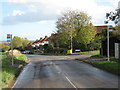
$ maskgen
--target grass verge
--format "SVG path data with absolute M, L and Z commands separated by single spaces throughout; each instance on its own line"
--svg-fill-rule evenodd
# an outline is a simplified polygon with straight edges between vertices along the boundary
M 101 69 L 109 72 L 116 75 L 120 76 L 120 62 L 110 61 L 104 61 L 96 62 L 84 61 L 85 62 L 94 66 Z
M 53 55 L 62 56 L 67 55 L 67 53 L 43 53 L 39 55 Z
M 91 56 L 92 57 L 100 57 L 100 54 L 98 53 Z
M 14 66 L 11 65 L 11 61 L 12 63 L 11 58 L 12 57 L 9 57 L 5 54 L 7 53 L 1 53 L 0 56 L 1 57 L 3 58 L 0 60 L 2 63 L 2 71 L 1 69 L 0 73 L 2 76 L 2 80 L 0 82 L 0 88 L 8 88 L 9 85 L 14 78 L 17 77 L 20 72 L 22 68 L 22 67 L 19 66 L 24 66 L 28 60 L 26 56 L 22 54 L 18 55 L 20 56 L 14 57 Z
M 95 50 L 93 51 L 88 51 L 82 52 L 72 53 L 72 55 L 77 54 L 83 54 L 92 52 L 98 54 L 100 53 L 100 50 Z

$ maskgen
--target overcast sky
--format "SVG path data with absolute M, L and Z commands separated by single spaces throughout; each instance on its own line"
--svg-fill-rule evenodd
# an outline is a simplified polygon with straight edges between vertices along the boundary
M 89 16 L 93 17 L 92 18 L 91 22 L 95 25 L 104 25 L 105 15 L 106 12 L 115 11 L 113 10 L 117 9 L 118 1 L 120 0 L 4 0 L 0 2 L 0 17 L 3 17 L 1 18 L 0 19 L 0 32 L 1 32 L 2 29 L 2 33 L 0 35 L 2 38 L 0 37 L 0 40 L 6 40 L 6 34 L 13 34 L 13 36 L 26 37 L 31 40 L 35 40 L 45 36 L 45 35 L 49 36 L 56 30 L 55 26 L 56 27 L 55 23 L 57 19 L 57 18 L 61 16 L 61 12 L 63 12 L 67 10 L 78 10 L 86 12 Z

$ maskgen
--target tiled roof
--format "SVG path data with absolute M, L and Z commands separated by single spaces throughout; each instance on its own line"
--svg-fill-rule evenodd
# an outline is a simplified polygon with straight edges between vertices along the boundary
M 96 32 L 98 33 L 102 33 L 103 30 L 107 29 L 107 26 L 95 26 Z
M 44 38 L 39 40 L 37 40 L 28 44 L 29 45 L 31 45 L 39 43 L 43 43 L 44 41 L 48 41 L 50 39 L 47 37 Z

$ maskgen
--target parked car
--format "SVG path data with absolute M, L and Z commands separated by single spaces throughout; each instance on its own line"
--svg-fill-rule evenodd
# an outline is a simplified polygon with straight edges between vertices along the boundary
M 24 51 L 21 52 L 24 54 L 33 54 L 33 52 L 28 50 Z
M 75 52 L 81 52 L 81 50 L 80 49 L 76 49 Z

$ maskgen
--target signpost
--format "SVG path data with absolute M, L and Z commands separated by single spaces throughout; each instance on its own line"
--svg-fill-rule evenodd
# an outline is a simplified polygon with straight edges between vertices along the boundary
M 12 57 L 12 67 L 14 65 L 13 56 L 13 51 L 12 38 L 12 34 L 7 34 L 7 42 L 11 44 L 8 45 L 11 45 L 11 49 Z
M 108 61 L 110 61 L 109 58 L 110 57 L 109 52 L 109 31 L 112 31 L 112 25 L 108 25 L 107 30 L 107 51 Z

